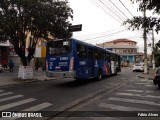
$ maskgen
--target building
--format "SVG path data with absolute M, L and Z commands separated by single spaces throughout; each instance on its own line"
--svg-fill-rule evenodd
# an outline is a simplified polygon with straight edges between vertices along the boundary
M 9 56 L 9 45 L 10 47 L 9 41 L 4 41 L 6 42 L 0 42 L 0 64 L 3 64 L 4 60 L 6 64 L 8 64 Z
M 107 42 L 99 44 L 97 44 L 97 45 L 107 49 L 112 50 L 112 51 L 121 55 L 122 61 L 123 64 L 127 64 L 129 63 L 131 64 L 142 61 L 143 59 L 143 53 L 139 53 L 138 50 L 137 42 L 133 41 L 134 40 L 124 39 L 118 39 L 114 40 Z
M 0 42 L 0 64 L 4 65 L 4 61 L 5 61 L 7 65 L 8 64 L 10 59 L 11 60 L 14 62 L 15 66 L 20 66 L 22 63 L 20 58 L 16 53 L 14 49 L 14 46 L 8 41 L 4 42 Z M 30 65 L 33 66 L 35 65 L 35 61 L 38 60 L 40 65 L 42 64 L 45 65 L 46 49 L 46 44 L 47 40 L 50 40 L 54 39 L 53 38 L 50 34 L 49 35 L 48 39 L 46 40 L 41 38 L 38 39 L 37 44 L 35 47 L 34 60 L 33 58 L 30 62 Z M 28 47 L 30 43 L 30 37 L 32 37 L 31 34 L 28 34 L 27 38 L 26 39 L 26 45 L 25 52 L 27 58 L 28 52 Z

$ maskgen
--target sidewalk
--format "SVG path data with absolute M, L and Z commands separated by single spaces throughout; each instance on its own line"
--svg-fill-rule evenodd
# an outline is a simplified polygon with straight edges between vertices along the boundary
M 46 75 L 45 71 L 36 71 L 34 70 L 33 74 L 33 78 L 30 80 L 28 80 L 18 79 L 18 67 L 16 68 L 14 68 L 14 72 L 4 71 L 0 73 L 0 86 L 12 85 L 17 84 L 32 82 L 41 81 L 55 80 L 57 78 L 54 78 L 46 77 Z
M 154 69 L 152 68 L 149 69 L 149 74 L 142 73 L 137 76 L 137 77 L 146 79 L 153 80 L 154 78 L 154 76 L 156 72 L 157 68 Z

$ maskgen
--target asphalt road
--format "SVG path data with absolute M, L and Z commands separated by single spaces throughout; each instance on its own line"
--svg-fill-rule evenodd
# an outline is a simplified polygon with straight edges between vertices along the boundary
M 153 81 L 143 80 L 136 77 L 138 73 L 133 73 L 131 68 L 123 68 L 121 73 L 115 76 L 111 76 L 104 79 L 100 81 L 95 81 L 91 80 L 82 82 L 77 82 L 72 79 L 62 79 L 50 81 L 36 82 L 25 84 L 16 85 L 2 88 L 0 88 L 0 110 L 3 111 L 42 111 L 40 112 L 47 111 L 62 111 L 66 110 L 95 111 L 99 110 L 100 111 L 115 111 L 123 108 L 125 110 L 132 108 L 137 108 L 142 108 L 138 110 L 148 109 L 151 110 L 155 110 L 160 109 L 160 106 L 156 106 L 160 103 L 157 103 L 160 98 L 158 97 L 159 93 L 159 89 L 151 83 Z M 146 107 L 147 101 L 146 104 L 142 104 L 142 100 L 148 101 L 147 100 L 157 104 L 148 104 L 150 105 Z M 83 117 L 91 117 L 88 119 L 95 119 L 96 115 L 95 117 L 91 112 L 91 115 Z M 75 117 L 82 116 L 86 113 L 78 113 L 78 116 L 73 116 Z M 136 99 L 141 100 L 137 103 Z M 145 97 L 145 95 L 150 95 L 149 97 Z M 129 101 L 128 98 L 133 98 Z M 105 114 L 104 117 L 108 117 Z M 51 112 L 52 116 L 54 114 Z

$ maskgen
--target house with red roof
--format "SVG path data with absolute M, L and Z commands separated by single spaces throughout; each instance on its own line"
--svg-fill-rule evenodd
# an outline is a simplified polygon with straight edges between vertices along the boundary
M 143 60 L 143 53 L 139 53 L 138 51 L 139 47 L 137 46 L 137 42 L 135 42 L 135 41 L 123 38 L 122 39 L 118 39 L 106 42 L 99 44 L 97 44 L 98 46 L 111 50 L 116 53 L 120 54 L 122 59 L 122 63 L 127 61 L 128 62 L 131 64 L 138 62 L 144 61 Z

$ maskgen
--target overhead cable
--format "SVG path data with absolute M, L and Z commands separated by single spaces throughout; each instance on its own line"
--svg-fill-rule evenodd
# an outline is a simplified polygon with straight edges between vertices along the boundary
M 92 38 L 84 40 L 85 41 L 91 40 L 95 39 L 100 38 L 111 36 L 125 31 L 128 29 L 124 29 L 113 33 L 102 36 Z
M 120 2 L 130 14 L 134 17 L 134 16 L 129 10 L 123 3 L 121 0 L 119 0 Z
M 125 17 L 129 19 L 128 15 L 127 17 L 126 15 L 123 11 L 122 13 L 122 10 L 121 10 L 110 0 L 109 0 L 112 4 L 113 5 L 121 12 Z
M 97 3 L 97 2 L 93 0 L 89 0 L 90 2 L 99 8 L 103 10 L 106 14 L 110 16 L 115 20 L 121 24 L 122 24 L 122 21 L 119 21 L 115 16 L 110 13 L 104 8 Z
M 102 5 L 107 8 L 109 8 L 107 9 L 111 12 L 117 17 L 123 21 L 124 21 L 125 18 L 119 14 L 118 13 L 115 9 L 104 0 L 99 0 Z

